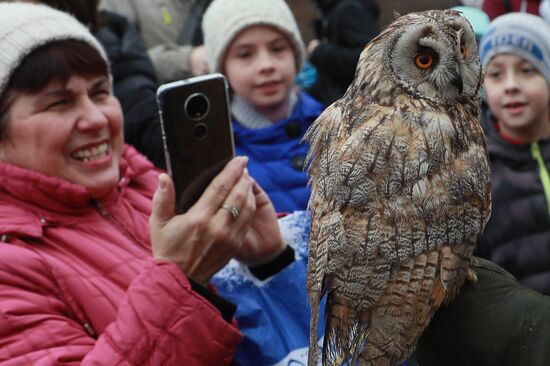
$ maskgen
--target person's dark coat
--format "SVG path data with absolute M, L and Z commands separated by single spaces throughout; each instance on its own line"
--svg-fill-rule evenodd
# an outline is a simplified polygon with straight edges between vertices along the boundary
M 517 280 L 503 269 L 491 262 L 480 259 L 480 264 L 475 270 L 478 277 L 477 283 L 466 283 L 456 299 L 447 306 L 443 306 L 438 310 L 419 342 L 416 352 L 416 357 L 421 366 L 463 366 L 467 365 L 500 366 L 545 366 L 550 364 L 550 298 L 519 284 Z
M 101 21 L 100 26 L 94 34 L 106 50 L 113 77 L 114 93 L 121 103 L 124 115 L 124 129 L 125 141 L 132 145 L 158 167 L 166 168 L 162 139 L 162 135 L 156 99 L 157 80 L 153 65 L 148 55 L 140 35 L 136 28 L 123 17 L 103 10 L 100 14 Z
M 515 276 L 521 283 L 546 295 L 550 295 L 550 216 L 549 207 L 540 173 L 539 162 L 534 157 L 532 149 L 538 147 L 544 165 L 550 171 L 550 139 L 541 140 L 536 145 L 511 143 L 502 138 L 492 122 L 490 116 L 486 113 L 484 123 L 490 159 L 492 194 L 492 210 L 490 219 L 478 243 L 477 250 L 478 255 L 494 261 Z
M 308 91 L 312 96 L 327 106 L 341 97 L 353 79 L 360 54 L 369 41 L 379 34 L 378 20 L 379 16 L 379 8 L 376 0 L 344 0 L 334 1 L 321 0 L 317 2 L 322 10 L 322 17 L 318 38 L 322 41 L 310 56 L 310 62 L 317 68 L 318 80 Z

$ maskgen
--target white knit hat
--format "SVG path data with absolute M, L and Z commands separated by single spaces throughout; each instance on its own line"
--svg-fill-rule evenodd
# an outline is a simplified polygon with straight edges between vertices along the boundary
M 109 65 L 104 49 L 84 25 L 70 15 L 44 5 L 16 2 L 0 2 L 0 96 L 2 95 L 13 73 L 27 55 L 37 48 L 50 42 L 70 39 L 84 41 L 96 49 Z
M 530 62 L 545 78 L 550 86 L 550 25 L 538 16 L 526 13 L 509 13 L 495 18 L 490 24 L 489 28 L 482 39 L 480 47 L 480 56 L 484 70 L 494 56 L 505 53 L 514 54 L 523 58 Z
M 539 12 L 541 16 L 542 17 L 548 22 L 550 23 L 550 0 L 543 0 L 540 5 L 539 8 Z
M 305 56 L 305 49 L 298 26 L 292 12 L 284 0 L 213 0 L 203 16 L 202 26 L 206 55 L 209 66 L 211 72 L 220 72 L 222 67 L 222 60 L 230 44 L 240 31 L 255 25 L 266 25 L 274 27 L 288 37 L 295 51 L 296 64 L 297 70 L 301 69 Z

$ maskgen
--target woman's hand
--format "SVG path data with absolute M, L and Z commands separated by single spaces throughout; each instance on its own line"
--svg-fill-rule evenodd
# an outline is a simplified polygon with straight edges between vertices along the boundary
M 252 267 L 269 262 L 283 252 L 286 247 L 282 239 L 275 210 L 268 196 L 262 188 L 254 181 L 253 190 L 256 202 L 256 211 L 251 220 L 250 227 L 247 233 L 243 244 L 236 255 L 236 259 L 249 266 Z
M 209 72 L 205 49 L 204 45 L 201 46 L 193 47 L 190 54 L 189 61 L 192 74 L 196 76 L 205 74 Z
M 254 182 L 245 169 L 248 158 L 238 156 L 228 163 L 224 169 L 210 184 L 195 205 L 190 208 L 185 214 L 175 215 L 174 207 L 175 193 L 173 184 L 169 176 L 165 174 L 159 175 L 159 186 L 153 198 L 152 214 L 149 221 L 154 258 L 176 262 L 188 277 L 203 285 L 234 256 L 241 252 L 241 247 L 247 236 L 247 247 L 257 248 L 260 240 L 264 240 L 265 234 L 253 236 L 251 240 L 247 234 L 251 225 L 251 219 L 256 212 L 256 196 L 259 194 Z M 229 209 L 221 209 L 223 204 L 235 207 L 239 213 L 235 219 Z M 254 220 L 253 231 L 261 229 L 263 225 Z M 265 212 L 265 200 L 261 212 Z
M 306 50 L 308 57 L 312 57 L 311 56 L 315 49 L 319 46 L 320 42 L 318 39 L 312 39 L 308 44 Z

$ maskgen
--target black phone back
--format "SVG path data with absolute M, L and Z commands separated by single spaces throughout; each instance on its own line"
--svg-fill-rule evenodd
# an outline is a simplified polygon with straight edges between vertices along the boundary
M 157 101 L 159 106 L 168 171 L 171 175 L 176 189 L 176 208 L 179 213 L 187 211 L 196 201 L 211 181 L 234 155 L 234 145 L 228 98 L 228 86 L 224 76 L 220 74 L 210 74 L 161 85 L 157 92 Z

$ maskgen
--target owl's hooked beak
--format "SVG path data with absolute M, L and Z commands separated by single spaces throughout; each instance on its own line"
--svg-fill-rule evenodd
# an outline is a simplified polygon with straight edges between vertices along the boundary
M 455 71 L 453 72 L 452 73 L 452 78 L 450 83 L 458 90 L 458 94 L 461 95 L 463 91 L 463 81 L 460 73 Z

